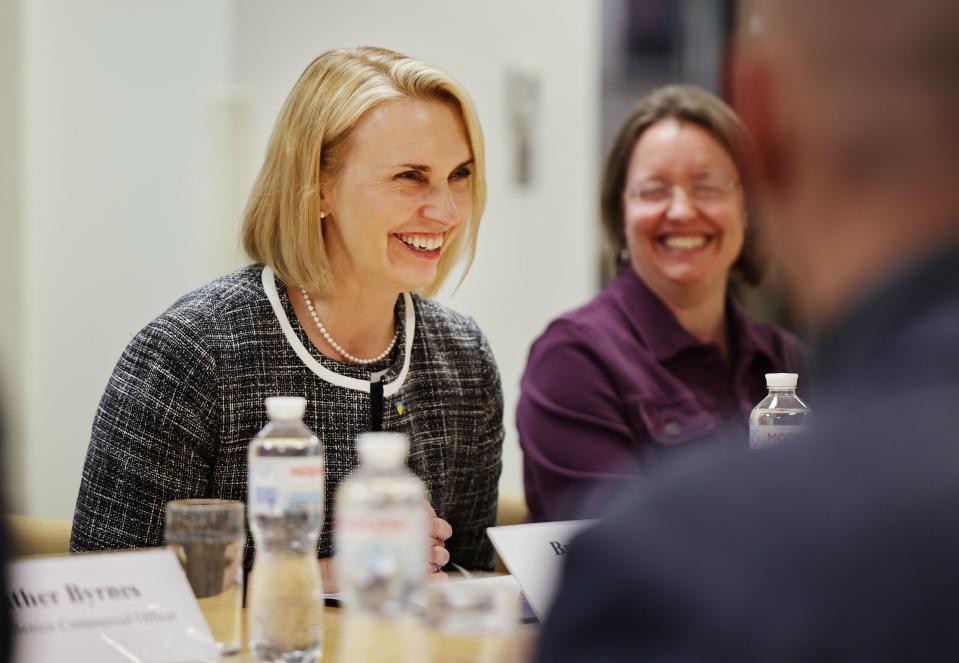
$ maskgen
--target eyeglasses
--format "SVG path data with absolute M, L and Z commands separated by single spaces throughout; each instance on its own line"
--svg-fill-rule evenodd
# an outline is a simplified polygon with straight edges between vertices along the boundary
M 724 201 L 732 194 L 739 185 L 738 181 L 730 179 L 717 175 L 708 175 L 695 179 L 692 183 L 682 184 L 677 184 L 661 179 L 652 179 L 639 182 L 628 189 L 623 195 L 630 200 L 650 204 L 661 204 L 671 202 L 677 189 L 682 189 L 692 202 L 706 204 Z

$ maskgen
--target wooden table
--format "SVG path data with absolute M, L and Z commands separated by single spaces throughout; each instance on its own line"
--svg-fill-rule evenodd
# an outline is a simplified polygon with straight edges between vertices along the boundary
M 525 663 L 530 660 L 538 628 L 531 625 L 521 626 L 510 636 L 479 636 L 457 635 L 431 632 L 418 620 L 411 619 L 406 622 L 387 621 L 352 615 L 338 608 L 326 607 L 324 611 L 324 624 L 323 663 Z M 239 655 L 223 659 L 224 663 L 253 663 L 254 659 L 245 648 Z

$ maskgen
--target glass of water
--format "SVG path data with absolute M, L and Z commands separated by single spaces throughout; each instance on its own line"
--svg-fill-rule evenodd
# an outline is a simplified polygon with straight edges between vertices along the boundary
M 516 634 L 519 621 L 519 593 L 517 588 L 493 578 L 489 579 L 442 582 L 433 583 L 426 587 L 426 624 L 429 630 L 429 638 L 432 660 L 467 660 L 479 663 L 502 663 L 509 660 L 510 644 Z
M 245 539 L 244 518 L 245 503 L 239 501 L 210 499 L 189 499 L 168 502 L 166 508 L 166 539 L 182 566 L 222 655 L 233 655 L 241 649 L 241 621 L 243 586 L 243 556 Z

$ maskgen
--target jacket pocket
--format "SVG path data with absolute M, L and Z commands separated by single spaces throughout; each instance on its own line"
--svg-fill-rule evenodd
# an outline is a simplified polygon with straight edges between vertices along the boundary
M 637 401 L 640 419 L 645 426 L 649 437 L 654 441 L 663 445 L 670 445 L 686 442 L 716 432 L 719 428 L 719 421 L 717 417 L 706 410 L 692 396 L 680 396 L 668 399 L 658 399 L 642 398 Z

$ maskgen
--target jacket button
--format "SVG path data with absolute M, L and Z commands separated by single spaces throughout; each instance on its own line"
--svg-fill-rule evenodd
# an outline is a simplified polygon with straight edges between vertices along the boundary
M 664 429 L 667 435 L 674 437 L 679 436 L 682 431 L 682 427 L 677 421 L 671 421 L 666 424 Z

